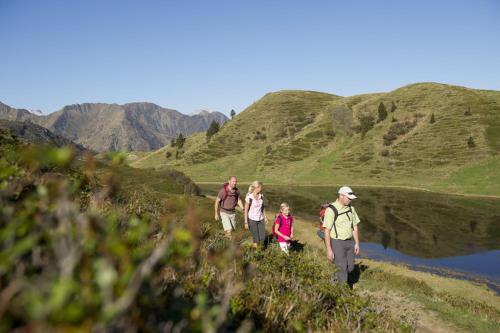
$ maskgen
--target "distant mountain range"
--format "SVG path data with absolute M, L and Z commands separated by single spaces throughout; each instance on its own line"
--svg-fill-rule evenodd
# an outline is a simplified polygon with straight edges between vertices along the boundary
M 89 103 L 69 105 L 56 112 L 46 115 L 37 115 L 27 109 L 16 109 L 0 102 L 0 118 L 12 121 L 30 121 L 89 149 L 97 152 L 122 150 L 129 151 L 147 151 L 157 149 L 167 144 L 181 133 L 186 136 L 198 132 L 206 131 L 213 120 L 217 121 L 221 125 L 229 118 L 220 112 L 202 111 L 190 116 L 181 113 L 175 110 L 164 108 L 152 103 L 129 103 L 124 105 L 100 103 Z

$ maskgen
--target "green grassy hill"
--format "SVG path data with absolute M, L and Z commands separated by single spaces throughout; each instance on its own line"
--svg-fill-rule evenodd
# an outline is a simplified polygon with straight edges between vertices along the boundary
M 500 178 L 496 170 L 500 165 L 500 92 L 479 90 L 434 83 L 419 83 L 402 87 L 391 92 L 343 97 L 323 93 L 306 91 L 282 91 L 268 94 L 250 106 L 229 122 L 208 142 L 203 133 L 190 137 L 182 149 L 168 146 L 149 154 L 135 154 L 135 159 L 130 160 L 132 166 L 161 168 L 167 166 L 178 168 L 197 181 L 221 181 L 229 174 L 235 174 L 245 181 L 257 179 L 273 183 L 308 184 L 336 184 L 340 183 L 378 185 L 411 186 L 458 193 L 500 195 Z M 387 117 L 379 121 L 378 110 L 382 102 L 387 112 Z M 374 127 L 362 126 L 361 119 L 367 120 L 371 115 Z

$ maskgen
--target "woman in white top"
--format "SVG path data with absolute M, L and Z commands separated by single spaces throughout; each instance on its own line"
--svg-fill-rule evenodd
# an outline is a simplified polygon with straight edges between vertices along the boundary
M 265 229 L 264 220 L 267 225 L 268 221 L 265 213 L 265 209 L 264 198 L 261 192 L 262 188 L 262 182 L 254 181 L 250 186 L 247 194 L 245 200 L 245 207 L 244 211 L 245 223 L 245 228 L 250 230 L 252 234 L 254 244 L 257 245 L 265 240 Z

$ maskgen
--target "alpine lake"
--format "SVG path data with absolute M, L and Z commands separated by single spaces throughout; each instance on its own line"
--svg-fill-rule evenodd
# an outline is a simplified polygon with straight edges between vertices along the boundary
M 481 197 L 451 195 L 424 191 L 395 188 L 365 187 L 355 186 L 354 190 L 358 198 L 352 202 L 360 218 L 361 257 L 408 265 L 412 269 L 432 272 L 437 274 L 457 277 L 486 284 L 500 294 L 500 199 Z M 320 205 L 335 200 L 337 187 L 317 186 L 264 186 L 267 212 L 278 213 L 280 203 L 287 202 L 290 206 L 293 215 L 311 222 L 311 228 L 315 233 L 318 227 Z M 201 185 L 205 194 L 215 196 L 221 185 Z M 247 187 L 240 184 L 240 190 L 243 197 Z M 237 225 L 242 226 L 241 220 Z

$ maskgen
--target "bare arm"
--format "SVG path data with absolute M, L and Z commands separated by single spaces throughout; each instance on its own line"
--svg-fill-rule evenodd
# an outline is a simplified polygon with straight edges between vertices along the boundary
M 358 226 L 356 225 L 354 225 L 353 230 L 353 237 L 355 242 L 355 246 L 354 251 L 356 255 L 358 255 L 360 251 L 359 240 L 359 233 Z
M 335 216 L 334 212 L 331 208 L 330 210 L 333 214 L 333 217 L 328 210 L 327 210 L 325 214 L 323 226 L 325 227 L 324 232 L 324 238 L 327 255 L 327 259 L 330 261 L 334 261 L 334 252 L 331 243 L 331 231 L 334 226 L 335 220 Z M 330 228 L 327 227 L 329 226 Z
M 249 203 L 245 201 L 244 210 L 244 218 L 245 228 L 248 229 L 248 217 Z
M 238 205 L 243 211 L 245 209 L 241 199 L 239 197 L 238 199 Z
M 214 205 L 215 215 L 215 220 L 218 221 L 219 219 L 219 212 L 220 202 L 221 200 L 218 196 L 215 201 L 215 207 Z
M 334 253 L 331 244 L 331 236 L 330 238 L 331 229 L 325 228 L 325 232 L 324 239 L 326 248 L 327 256 L 328 260 L 331 261 L 334 259 Z

